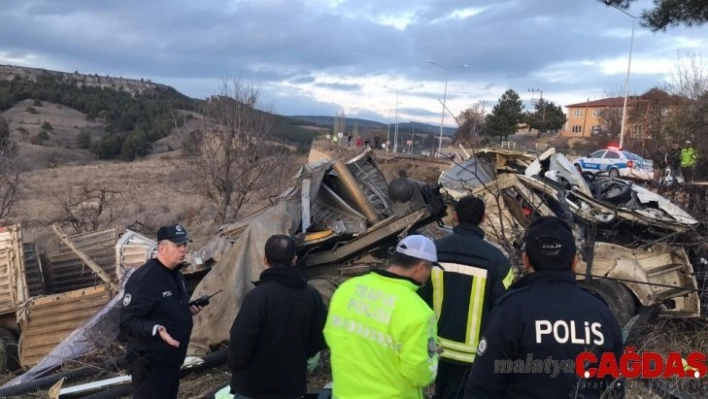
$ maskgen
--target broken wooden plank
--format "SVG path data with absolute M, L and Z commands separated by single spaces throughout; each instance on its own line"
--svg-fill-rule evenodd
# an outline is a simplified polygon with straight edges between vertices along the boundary
M 109 285 L 109 288 L 112 292 L 115 288 L 115 284 L 104 270 L 80 250 L 76 247 L 69 237 L 55 224 L 51 224 L 54 231 L 64 244 L 66 244 L 87 266 L 93 270 L 96 275 Z

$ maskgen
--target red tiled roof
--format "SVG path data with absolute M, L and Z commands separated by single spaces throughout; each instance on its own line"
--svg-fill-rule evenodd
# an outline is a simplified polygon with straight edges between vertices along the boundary
M 673 95 L 669 95 L 665 93 L 658 93 L 654 91 L 650 91 L 640 96 L 629 96 L 627 99 L 627 105 L 632 107 L 637 105 L 638 101 L 660 101 L 678 105 L 680 104 L 684 104 L 689 101 L 688 99 Z M 624 103 L 624 97 L 609 97 L 602 99 L 566 105 L 565 108 L 606 108 L 623 107 Z
M 624 97 L 611 97 L 597 100 L 590 101 L 567 105 L 564 107 L 568 108 L 591 107 L 622 107 L 624 104 Z M 636 104 L 637 97 L 628 97 L 627 102 L 628 106 Z

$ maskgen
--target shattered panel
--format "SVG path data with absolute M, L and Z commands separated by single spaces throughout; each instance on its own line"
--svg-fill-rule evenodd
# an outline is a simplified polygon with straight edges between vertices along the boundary
M 48 287 L 53 293 L 69 291 L 77 289 L 90 287 L 103 282 L 71 249 L 57 238 L 50 241 L 46 247 L 46 255 L 49 261 L 47 268 L 47 275 L 49 276 Z M 115 245 L 118 238 L 117 230 L 114 228 L 69 237 L 73 242 L 75 246 L 103 269 L 114 281 L 117 277 L 116 272 L 116 260 Z
M 19 349 L 20 353 L 20 362 L 23 367 L 36 364 L 66 337 L 108 303 L 111 298 L 110 293 L 103 284 L 98 286 L 39 298 L 31 299 L 21 311 L 27 315 L 27 319 L 22 324 L 22 336 Z

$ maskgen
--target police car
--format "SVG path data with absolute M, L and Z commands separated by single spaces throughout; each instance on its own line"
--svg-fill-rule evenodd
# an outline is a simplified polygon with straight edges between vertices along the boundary
M 634 153 L 614 147 L 607 147 L 609 148 L 596 151 L 585 157 L 577 158 L 574 163 L 575 167 L 581 172 L 604 173 L 614 178 L 629 178 L 648 181 L 654 180 L 653 162 L 649 161 Z

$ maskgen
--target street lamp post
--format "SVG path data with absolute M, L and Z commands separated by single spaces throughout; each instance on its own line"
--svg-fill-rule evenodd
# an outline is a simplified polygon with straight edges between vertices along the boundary
M 390 147 L 390 118 L 392 110 L 392 105 L 385 102 L 381 101 L 381 103 L 389 107 L 388 110 L 387 127 L 386 148 L 386 152 L 391 152 Z M 400 104 L 398 103 L 398 101 L 396 105 Z
M 632 18 L 633 21 L 632 26 L 632 30 L 630 44 L 630 49 L 629 53 L 627 71 L 625 80 L 624 95 L 624 101 L 623 106 L 621 126 L 619 147 L 623 149 L 623 141 L 625 130 L 627 115 L 628 89 L 630 75 L 633 46 L 635 28 L 637 17 L 618 7 L 612 6 L 626 15 Z
M 418 87 L 415 85 L 401 89 L 395 89 L 389 86 L 383 85 L 385 87 L 396 92 L 396 99 L 395 116 L 394 139 L 394 151 L 392 152 L 398 153 L 398 114 L 399 96 L 399 92 L 409 90 Z
M 427 62 L 440 68 L 445 71 L 445 79 L 444 94 L 442 103 L 442 110 L 440 130 L 440 137 L 439 144 L 438 153 L 442 153 L 442 142 L 443 138 L 444 124 L 446 108 L 446 96 L 448 77 L 448 71 L 456 69 L 466 68 L 469 67 L 469 64 L 465 64 L 453 67 L 445 67 L 431 60 L 427 60 Z

